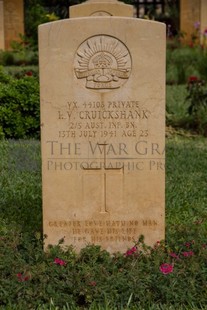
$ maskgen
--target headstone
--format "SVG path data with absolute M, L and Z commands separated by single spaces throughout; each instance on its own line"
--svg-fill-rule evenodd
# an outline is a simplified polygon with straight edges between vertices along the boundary
M 164 163 L 165 127 L 165 24 L 132 18 L 112 17 L 87 17 L 59 21 L 39 26 L 39 44 L 41 107 L 41 133 L 43 196 L 43 220 L 44 232 L 47 236 L 45 247 L 49 244 L 56 244 L 64 236 L 66 245 L 73 244 L 77 251 L 89 244 L 98 244 L 111 253 L 118 251 L 124 252 L 133 245 L 140 235 L 144 235 L 146 244 L 152 245 L 157 241 L 164 238 L 164 208 L 165 200 L 164 196 L 165 180 Z
M 20 41 L 20 37 L 19 36 L 20 34 L 24 34 L 24 9 L 23 0 L 8 0 L 3 2 L 4 6 L 4 31 L 5 45 L 5 49 L 9 49 L 11 46 L 11 42 L 14 41 Z
M 4 16 L 3 5 L 3 1 L 0 1 L 0 50 L 4 50 L 5 46 L 4 37 Z
M 181 0 L 180 5 L 180 31 L 184 33 L 184 37 L 182 38 L 182 42 L 189 44 L 192 42 L 192 34 L 195 34 L 195 23 L 200 22 L 201 22 L 201 1 L 203 0 Z M 206 2 L 206 0 L 203 1 Z M 198 35 L 200 35 L 199 32 Z
M 203 34 L 205 30 L 206 32 L 207 26 L 207 1 L 205 0 L 201 0 L 201 8 L 200 6 L 201 10 L 201 33 Z M 204 38 L 204 35 L 201 39 L 201 43 L 203 43 L 207 46 L 206 38 L 206 34 Z
M 70 6 L 69 11 L 69 15 L 71 18 L 78 17 L 82 17 L 93 16 L 95 17 L 100 16 L 120 16 L 133 17 L 134 13 L 134 10 L 132 5 L 128 5 L 122 2 L 118 2 L 117 0 L 89 0 L 85 2 L 77 5 Z

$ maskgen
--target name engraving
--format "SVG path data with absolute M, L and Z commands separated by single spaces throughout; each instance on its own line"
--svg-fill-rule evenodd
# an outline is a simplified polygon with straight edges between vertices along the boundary
M 57 120 L 59 125 L 58 138 L 64 139 L 71 138 L 94 138 L 98 139 L 105 138 L 130 138 L 137 137 L 135 138 L 148 137 L 149 133 L 148 126 L 148 122 L 153 117 L 152 112 L 137 100 L 128 100 L 106 101 L 87 101 L 79 102 L 75 100 L 71 100 L 62 105 L 61 109 L 57 110 Z

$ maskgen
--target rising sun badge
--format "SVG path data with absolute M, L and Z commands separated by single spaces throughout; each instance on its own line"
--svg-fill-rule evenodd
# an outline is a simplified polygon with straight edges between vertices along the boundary
M 107 90 L 118 88 L 129 78 L 131 70 L 131 59 L 130 54 L 126 46 L 119 40 L 113 37 L 105 35 L 98 35 L 87 39 L 80 45 L 76 52 L 74 62 L 74 68 L 77 79 L 83 79 L 85 87 L 90 89 L 101 90 Z

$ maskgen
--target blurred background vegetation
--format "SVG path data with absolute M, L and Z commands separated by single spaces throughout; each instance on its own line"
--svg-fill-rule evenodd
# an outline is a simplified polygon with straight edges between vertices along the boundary
M 19 41 L 12 41 L 10 50 L 0 51 L 0 116 L 2 121 L 0 125 L 0 138 L 39 138 L 39 81 L 38 58 L 38 36 L 37 31 L 39 23 L 40 24 L 70 17 L 69 16 L 69 6 L 83 2 L 82 0 L 24 0 L 25 24 L 25 35 L 21 35 Z M 166 125 L 178 129 L 190 130 L 193 133 L 207 136 L 207 30 L 203 35 L 203 40 L 201 45 L 200 40 L 201 33 L 198 24 L 195 27 L 194 31 L 191 36 L 192 40 L 189 44 L 183 44 L 183 38 L 184 34 L 179 31 L 179 0 L 163 0 L 164 6 L 157 12 L 151 3 L 143 9 L 143 3 L 141 9 L 139 0 L 125 0 L 126 3 L 134 5 L 136 14 L 141 18 L 157 20 L 166 23 L 167 27 L 166 78 L 167 89 L 166 112 Z M 19 122 L 14 122 L 16 116 Z M 23 87 L 25 95 L 21 92 Z

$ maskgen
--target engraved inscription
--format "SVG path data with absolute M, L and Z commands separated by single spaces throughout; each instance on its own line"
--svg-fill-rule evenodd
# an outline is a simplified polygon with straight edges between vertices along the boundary
M 140 233 L 140 229 L 146 228 L 154 230 L 153 229 L 159 226 L 160 223 L 156 220 L 151 218 L 144 218 L 146 219 L 134 220 L 105 220 L 107 221 L 97 220 L 74 221 L 68 220 L 59 220 L 49 221 L 48 225 L 52 228 L 59 228 L 63 229 L 69 233 L 75 243 L 82 242 L 96 242 L 107 241 L 120 242 L 127 241 L 132 242 L 136 240 Z
M 128 79 L 131 71 L 131 59 L 130 54 L 126 46 L 119 40 L 113 37 L 105 35 L 99 35 L 90 38 L 83 42 L 79 47 L 75 55 L 74 64 L 74 68 L 77 79 L 83 79 L 85 82 L 85 87 L 90 89 L 101 90 L 107 90 L 118 88 Z
M 138 100 L 105 100 L 99 101 L 75 100 L 71 100 L 65 101 L 63 105 L 57 110 L 57 119 L 60 124 L 58 137 L 66 139 L 69 138 L 94 138 L 98 139 L 105 138 L 103 139 L 112 138 L 126 138 L 135 137 L 137 138 L 148 137 L 149 133 L 148 128 L 149 122 L 153 117 L 152 113 L 147 107 L 146 103 L 142 103 Z
M 111 16 L 113 15 L 108 12 L 104 11 L 95 11 L 97 12 L 93 12 L 90 16 L 97 16 L 95 17 L 100 16 Z

